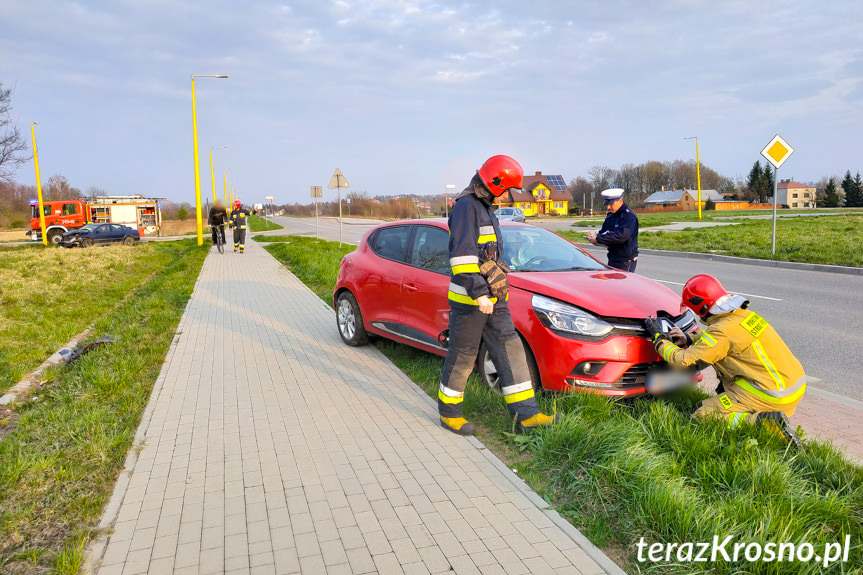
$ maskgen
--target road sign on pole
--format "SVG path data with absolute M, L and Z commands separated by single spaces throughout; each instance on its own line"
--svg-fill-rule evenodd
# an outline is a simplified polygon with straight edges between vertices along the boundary
M 322 197 L 322 186 L 310 186 L 311 197 L 315 199 L 315 206 L 316 228 L 316 238 L 320 237 L 319 236 L 318 231 L 318 198 Z
M 328 186 L 328 189 L 338 189 L 339 211 L 340 237 L 340 247 L 342 243 L 342 211 L 341 188 L 350 188 L 350 185 L 338 168 L 337 167 L 332 177 Z
M 778 190 L 778 170 L 790 156 L 794 150 L 778 133 L 767 145 L 760 153 L 774 168 L 773 214 L 771 251 L 771 255 L 775 255 Z

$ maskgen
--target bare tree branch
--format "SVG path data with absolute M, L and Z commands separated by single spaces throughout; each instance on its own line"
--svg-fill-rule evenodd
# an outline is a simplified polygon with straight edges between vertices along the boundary
M 32 157 L 29 152 L 29 148 L 17 124 L 11 117 L 11 98 L 13 89 L 4 87 L 0 81 L 0 180 L 10 182 L 13 175 L 21 165 L 27 163 Z

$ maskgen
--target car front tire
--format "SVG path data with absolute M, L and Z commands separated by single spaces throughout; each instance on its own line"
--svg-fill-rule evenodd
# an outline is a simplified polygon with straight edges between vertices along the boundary
M 500 391 L 500 384 L 497 369 L 491 359 L 490 353 L 484 340 L 480 347 L 477 362 L 478 371 L 483 382 L 495 391 Z M 536 361 L 531 350 L 525 341 L 520 337 L 524 350 L 526 361 L 534 390 L 538 392 L 543 389 Z
M 132 236 L 128 236 L 124 238 L 123 243 L 126 246 L 132 247 L 135 243 L 135 239 Z
M 362 316 L 357 302 L 354 296 L 349 292 L 345 291 L 338 296 L 336 304 L 336 311 L 337 327 L 342 340 L 347 344 L 354 347 L 362 346 L 367 344 L 369 340 L 368 334 L 364 327 Z
M 88 248 L 93 246 L 95 241 L 91 238 L 86 238 L 82 240 L 80 244 L 82 248 Z

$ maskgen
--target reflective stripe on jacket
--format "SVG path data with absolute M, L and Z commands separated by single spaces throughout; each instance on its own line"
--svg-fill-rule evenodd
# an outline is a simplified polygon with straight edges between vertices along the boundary
M 713 365 L 725 387 L 736 385 L 765 401 L 782 405 L 799 401 L 805 392 L 805 374 L 802 366 L 772 326 L 758 314 L 744 309 L 738 309 L 733 312 L 708 318 L 705 323 L 707 327 L 690 348 L 682 349 L 669 341 L 664 341 L 658 351 L 665 361 L 674 366 L 681 367 L 693 366 L 700 361 Z
M 490 289 L 485 277 L 479 272 L 480 250 L 486 243 L 497 242 L 496 259 L 500 259 L 502 254 L 502 236 L 498 221 L 491 206 L 473 194 L 473 182 L 457 198 L 450 214 L 448 222 L 450 233 L 449 254 L 452 277 L 449 288 L 448 297 L 451 304 L 465 306 L 478 306 L 476 299 L 484 295 L 490 297 Z M 497 298 L 490 298 L 494 304 Z

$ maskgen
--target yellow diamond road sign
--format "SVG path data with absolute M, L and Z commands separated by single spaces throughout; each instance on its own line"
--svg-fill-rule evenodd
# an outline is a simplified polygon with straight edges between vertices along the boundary
M 776 169 L 779 169 L 784 162 L 790 157 L 794 150 L 778 133 L 761 152 L 762 156 L 766 158 Z

